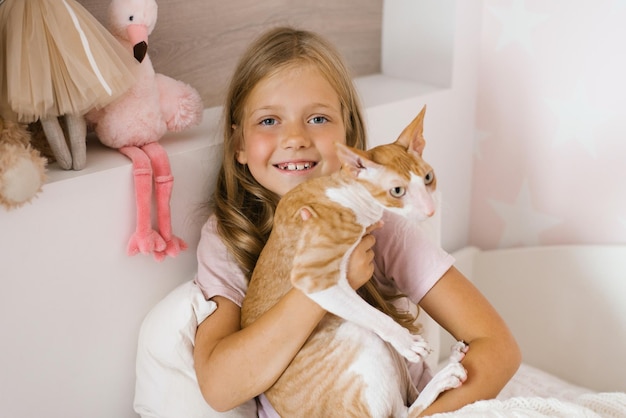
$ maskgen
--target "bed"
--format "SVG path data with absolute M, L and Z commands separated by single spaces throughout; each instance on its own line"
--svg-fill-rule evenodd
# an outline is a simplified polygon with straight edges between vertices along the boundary
M 522 348 L 524 361 L 518 372 L 495 400 L 477 402 L 453 413 L 439 414 L 438 417 L 599 417 L 626 417 L 626 379 L 623 375 L 625 369 L 620 355 L 626 348 L 626 306 L 622 302 L 626 289 L 626 246 L 559 246 L 483 251 L 472 246 L 455 252 L 456 266 L 468 276 L 492 302 L 510 325 Z M 214 304 L 206 302 L 193 281 L 189 280 L 179 286 L 153 308 L 143 322 L 139 339 L 135 409 L 142 417 L 253 417 L 253 405 L 248 404 L 224 414 L 215 413 L 202 400 L 193 371 L 192 349 L 195 326 L 214 311 Z M 432 367 L 441 367 L 453 342 L 451 337 L 429 318 L 423 316 L 424 331 L 436 352 L 428 360 Z M 424 225 L 435 240 L 439 239 L 439 219 Z

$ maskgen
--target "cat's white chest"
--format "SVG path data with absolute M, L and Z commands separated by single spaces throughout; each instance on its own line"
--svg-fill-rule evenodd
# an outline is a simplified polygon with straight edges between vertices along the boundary
M 353 183 L 331 188 L 326 190 L 326 196 L 334 202 L 352 210 L 355 214 L 357 218 L 357 222 L 366 227 L 380 220 L 383 214 L 384 209 L 371 195 L 365 187 L 357 183 Z

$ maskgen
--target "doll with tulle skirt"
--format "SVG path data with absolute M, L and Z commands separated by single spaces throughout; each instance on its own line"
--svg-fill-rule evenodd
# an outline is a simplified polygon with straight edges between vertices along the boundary
M 86 162 L 86 122 L 84 116 L 88 111 L 106 106 L 125 92 L 135 81 L 138 64 L 100 22 L 75 0 L 0 0 L 0 114 L 5 118 L 27 123 L 40 120 L 44 132 L 59 166 L 64 169 L 82 169 Z M 58 117 L 65 117 L 68 137 L 67 142 Z

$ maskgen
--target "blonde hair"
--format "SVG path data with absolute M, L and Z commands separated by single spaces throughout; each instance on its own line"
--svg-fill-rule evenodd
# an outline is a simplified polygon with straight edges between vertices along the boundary
M 337 93 L 339 97 L 346 134 L 346 144 L 361 149 L 366 149 L 366 135 L 361 107 L 350 73 L 336 49 L 322 37 L 312 32 L 286 27 L 278 27 L 268 31 L 251 44 L 240 59 L 230 83 L 224 107 L 224 149 L 223 162 L 218 175 L 217 184 L 213 199 L 213 207 L 217 220 L 218 234 L 246 276 L 249 280 L 260 253 L 266 242 L 272 229 L 275 209 L 280 197 L 262 186 L 255 180 L 246 165 L 237 163 L 236 156 L 242 140 L 242 125 L 245 105 L 249 95 L 258 82 L 290 65 L 313 65 L 318 69 Z M 390 312 L 385 306 L 389 305 L 377 290 L 371 279 L 362 292 L 367 301 L 395 317 L 404 314 Z

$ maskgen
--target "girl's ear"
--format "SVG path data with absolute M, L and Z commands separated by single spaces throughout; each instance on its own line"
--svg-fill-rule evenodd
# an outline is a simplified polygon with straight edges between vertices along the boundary
M 235 140 L 238 144 L 236 149 L 235 150 L 235 157 L 237 161 L 238 162 L 244 166 L 247 162 L 247 157 L 243 143 L 240 136 L 240 138 Z M 231 126 L 231 136 L 234 137 L 238 134 L 236 132 L 239 128 L 237 125 L 233 124 Z
M 425 146 L 425 141 L 423 135 L 423 122 L 426 108 L 425 104 L 420 113 L 415 118 L 402 132 L 396 141 L 396 144 L 401 145 L 411 152 L 414 152 L 421 156 Z

